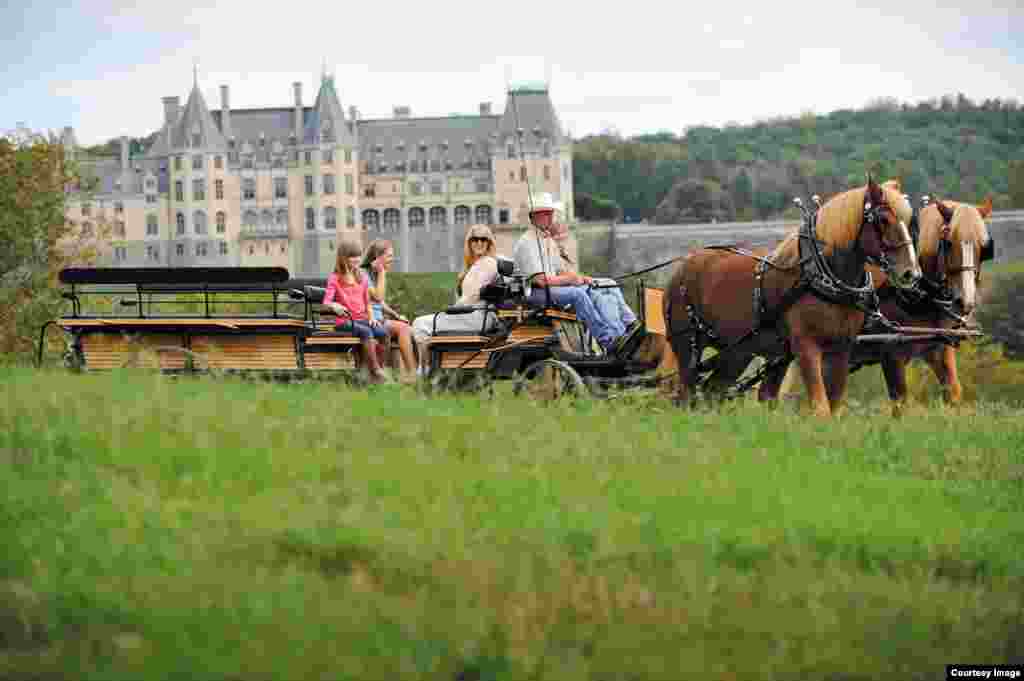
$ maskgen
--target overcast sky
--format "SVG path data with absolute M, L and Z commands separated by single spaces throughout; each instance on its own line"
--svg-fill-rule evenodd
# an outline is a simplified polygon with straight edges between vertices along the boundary
M 219 0 L 215 3 L 131 1 L 51 2 L 43 0 L 25 8 L 0 7 L 0 132 L 21 122 L 38 131 L 73 125 L 81 144 L 94 144 L 122 134 L 144 136 L 162 125 L 162 96 L 188 97 L 197 60 L 200 87 L 211 109 L 220 106 L 219 84 L 229 84 L 233 108 L 291 106 L 293 80 L 303 82 L 305 104 L 311 105 L 324 63 L 335 76 L 343 108 L 355 104 L 366 118 L 391 116 L 392 105 L 410 105 L 414 117 L 476 111 L 481 101 L 492 101 L 496 112 L 503 111 L 506 82 L 546 80 L 563 125 L 576 137 L 611 127 L 626 135 L 704 124 L 748 123 L 768 117 L 860 107 L 874 97 L 889 96 L 911 102 L 961 91 L 976 101 L 994 97 L 1024 99 L 1024 13 L 1017 0 L 961 2 L 963 9 L 928 2 L 896 1 L 872 9 L 860 3 L 731 2 L 537 2 L 485 3 L 477 1 L 333 3 L 320 9 L 306 3 Z

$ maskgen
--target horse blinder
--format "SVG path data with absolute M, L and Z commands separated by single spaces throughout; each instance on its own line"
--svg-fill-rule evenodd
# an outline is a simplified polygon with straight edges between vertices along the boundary
M 988 260 L 993 260 L 995 256 L 995 251 L 994 238 L 990 236 L 988 240 L 982 245 L 980 253 L 979 262 L 982 263 Z

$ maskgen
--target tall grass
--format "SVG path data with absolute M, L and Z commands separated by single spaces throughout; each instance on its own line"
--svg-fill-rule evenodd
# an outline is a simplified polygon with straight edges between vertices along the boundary
M 124 373 L 78 376 L 3 369 L 0 405 L 0 539 L 0 678 L 165 679 L 674 679 L 689 677 L 773 679 L 937 678 L 944 664 L 958 660 L 1024 661 L 1019 643 L 1024 637 L 1024 424 L 1020 411 L 991 403 L 964 410 L 921 410 L 893 422 L 881 402 L 857 406 L 839 421 L 819 424 L 785 408 L 773 412 L 740 403 L 720 411 L 683 412 L 642 400 L 545 406 L 473 396 L 424 398 L 393 385 L 365 393 L 331 385 L 267 385 L 164 378 Z

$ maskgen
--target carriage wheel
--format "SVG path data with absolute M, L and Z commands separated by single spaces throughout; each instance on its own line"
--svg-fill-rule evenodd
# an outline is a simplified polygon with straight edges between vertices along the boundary
M 523 396 L 540 401 L 554 401 L 567 398 L 573 398 L 585 394 L 586 387 L 580 375 L 569 365 L 562 361 L 551 359 L 544 359 L 536 362 L 527 367 L 517 379 L 514 388 L 514 395 Z

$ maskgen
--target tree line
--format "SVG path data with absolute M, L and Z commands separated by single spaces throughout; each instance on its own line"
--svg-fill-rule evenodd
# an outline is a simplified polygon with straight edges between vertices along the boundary
M 763 121 L 751 125 L 695 126 L 680 134 L 664 132 L 626 137 L 610 132 L 588 136 L 574 142 L 574 180 L 576 216 L 582 220 L 617 220 L 677 223 L 716 220 L 769 219 L 786 215 L 793 196 L 829 195 L 863 184 L 868 170 L 883 179 L 898 177 L 909 195 L 931 194 L 975 203 L 992 194 L 997 209 L 1024 208 L 1024 107 L 1014 100 L 987 99 L 978 103 L 960 93 L 909 105 L 890 98 L 878 98 L 860 110 L 844 109 L 824 115 L 806 114 Z

